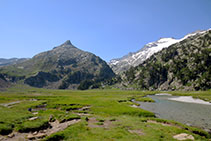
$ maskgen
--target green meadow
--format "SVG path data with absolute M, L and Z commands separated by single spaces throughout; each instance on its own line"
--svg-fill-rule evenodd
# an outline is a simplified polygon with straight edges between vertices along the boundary
M 41 131 L 45 131 L 51 128 L 51 123 L 57 121 L 61 124 L 70 121 L 74 120 L 79 122 L 72 124 L 63 130 L 39 138 L 39 140 L 44 140 L 48 141 L 55 140 L 86 140 L 90 141 L 97 140 L 106 140 L 110 141 L 115 140 L 128 140 L 133 141 L 141 140 L 145 141 L 162 140 L 176 140 L 172 137 L 183 132 L 193 136 L 197 140 L 211 140 L 211 135 L 201 129 L 195 128 L 173 121 L 156 118 L 154 114 L 136 107 L 135 103 L 131 102 L 131 99 L 135 99 L 139 101 L 150 102 L 154 102 L 152 99 L 144 97 L 149 94 L 154 94 L 158 92 L 150 91 L 133 91 L 111 90 L 90 90 L 84 91 L 62 90 L 39 89 L 23 86 L 16 86 L 4 91 L 0 92 L 0 139 L 10 138 L 7 136 L 13 133 L 25 134 L 26 133 L 32 133 Z M 211 94 L 210 90 L 205 92 L 168 92 L 174 95 L 191 95 L 195 97 L 203 99 L 207 101 L 211 101 Z

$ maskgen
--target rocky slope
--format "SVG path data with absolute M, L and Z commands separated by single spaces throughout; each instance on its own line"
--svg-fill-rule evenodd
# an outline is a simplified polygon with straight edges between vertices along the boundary
M 204 90 L 211 89 L 211 30 L 207 30 L 196 34 L 189 35 L 179 42 L 170 46 L 155 54 L 138 66 L 130 68 L 130 70 L 126 71 L 122 76 L 123 81 L 122 83 L 127 86 L 132 86 L 139 89 L 158 90 Z
M 119 74 L 127 70 L 131 67 L 135 67 L 142 63 L 147 59 L 153 55 L 154 54 L 160 51 L 165 48 L 169 47 L 169 46 L 179 42 L 189 37 L 194 36 L 194 35 L 203 33 L 205 31 L 197 31 L 187 35 L 181 39 L 167 38 L 162 38 L 157 41 L 146 44 L 143 48 L 138 51 L 134 53 L 130 53 L 127 55 L 121 58 L 115 59 L 113 59 L 108 63 L 109 65 L 116 74 Z
M 71 88 L 77 88 L 81 83 L 83 84 L 82 89 L 88 88 L 92 85 L 112 77 L 115 75 L 105 61 L 91 53 L 83 51 L 79 49 L 72 45 L 69 40 L 63 44 L 57 47 L 56 47 L 49 51 L 41 53 L 28 60 L 18 64 L 0 68 L 0 73 L 6 77 L 11 81 L 15 81 L 24 80 L 24 83 L 35 87 L 58 88 L 62 89 Z
M 29 59 L 25 58 L 14 58 L 8 59 L 0 58 L 0 68 L 2 66 L 6 66 L 20 63 Z

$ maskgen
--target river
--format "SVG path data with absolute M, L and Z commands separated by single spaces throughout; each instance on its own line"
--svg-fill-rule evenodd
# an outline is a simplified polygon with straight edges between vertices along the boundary
M 160 95 L 150 95 L 146 96 L 149 97 L 156 101 L 154 103 L 146 102 L 136 102 L 140 104 L 141 104 L 140 108 L 150 111 L 154 113 L 155 113 L 156 117 L 164 119 L 173 120 L 188 125 L 202 128 L 208 131 L 211 131 L 211 104 L 190 103 L 187 102 L 189 101 L 184 102 L 171 100 L 169 99 L 174 99 L 176 98 L 181 99 L 183 98 L 178 96 Z

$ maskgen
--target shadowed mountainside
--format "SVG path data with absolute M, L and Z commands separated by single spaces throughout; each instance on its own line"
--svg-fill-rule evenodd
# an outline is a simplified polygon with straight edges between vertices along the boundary
M 93 83 L 97 88 L 97 83 L 109 79 L 115 75 L 106 62 L 99 57 L 91 53 L 83 51 L 79 49 L 72 45 L 69 40 L 61 45 L 52 49 L 52 50 L 35 55 L 33 58 L 18 64 L 4 67 L 0 69 L 0 73 L 10 81 L 15 82 L 23 80 L 25 84 L 36 87 L 57 88 L 63 89 L 70 88 L 74 88 L 72 89 L 78 88 L 79 85 L 82 84 L 81 89 L 89 88 Z

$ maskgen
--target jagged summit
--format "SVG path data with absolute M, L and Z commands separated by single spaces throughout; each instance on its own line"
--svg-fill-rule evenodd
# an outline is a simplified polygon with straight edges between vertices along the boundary
M 56 47 L 74 47 L 70 40 L 65 41 L 63 44 L 62 44 Z
M 66 41 L 62 44 L 53 48 L 55 50 L 57 50 L 61 48 L 77 48 L 70 42 L 72 41 L 68 40 Z
M 72 45 L 71 41 L 69 40 L 68 40 L 61 45 Z

